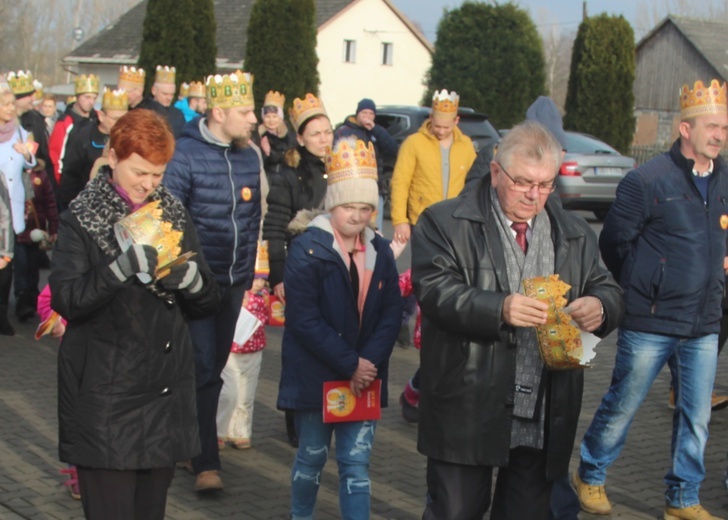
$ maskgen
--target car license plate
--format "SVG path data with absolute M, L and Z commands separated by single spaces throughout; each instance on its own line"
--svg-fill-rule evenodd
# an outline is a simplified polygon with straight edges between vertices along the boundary
M 598 167 L 594 169 L 595 175 L 604 176 L 622 176 L 623 174 L 621 168 L 607 167 Z

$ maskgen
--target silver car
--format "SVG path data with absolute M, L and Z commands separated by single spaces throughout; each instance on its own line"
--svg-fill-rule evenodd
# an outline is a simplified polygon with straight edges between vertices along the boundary
M 624 156 L 610 146 L 590 135 L 566 131 L 567 150 L 556 181 L 558 194 L 565 208 L 592 211 L 598 220 L 603 220 L 615 198 L 616 188 L 621 180 L 636 164 L 633 158 Z

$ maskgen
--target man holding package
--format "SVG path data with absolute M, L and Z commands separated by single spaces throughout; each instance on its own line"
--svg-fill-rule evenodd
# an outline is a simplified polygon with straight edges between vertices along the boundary
M 490 507 L 492 468 L 499 467 L 491 519 L 547 519 L 553 480 L 566 476 L 581 406 L 583 377 L 581 369 L 553 371 L 544 368 L 535 328 L 546 323 L 548 304 L 520 294 L 522 280 L 556 274 L 572 288 L 565 294 L 571 316 L 581 330 L 604 336 L 617 326 L 623 311 L 620 288 L 600 264 L 596 236 L 583 219 L 567 212 L 549 198 L 561 160 L 561 146 L 545 127 L 533 121 L 514 127 L 502 141 L 496 161 L 491 162 L 491 173 L 477 188 L 458 198 L 435 204 L 423 212 L 413 233 L 413 281 L 422 312 L 421 391 L 418 450 L 427 456 L 428 500 L 424 520 L 481 518 Z

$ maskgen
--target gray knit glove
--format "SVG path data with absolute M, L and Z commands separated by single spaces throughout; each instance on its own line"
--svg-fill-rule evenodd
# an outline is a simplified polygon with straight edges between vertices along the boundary
M 189 261 L 180 265 L 176 265 L 170 268 L 170 273 L 159 280 L 163 287 L 170 290 L 181 290 L 186 289 L 193 294 L 198 292 L 203 287 L 203 281 L 199 271 L 197 263 L 193 261 Z
M 158 263 L 158 255 L 156 249 L 148 245 L 134 244 L 109 265 L 112 272 L 122 283 L 137 273 L 147 273 L 153 277 Z

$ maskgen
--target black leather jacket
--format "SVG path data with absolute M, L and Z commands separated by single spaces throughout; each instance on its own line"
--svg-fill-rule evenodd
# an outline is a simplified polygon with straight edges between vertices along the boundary
M 412 277 L 416 294 L 422 310 L 421 390 L 418 450 L 425 455 L 438 460 L 468 465 L 508 466 L 516 366 L 515 328 L 505 325 L 501 318 L 504 299 L 513 291 L 509 286 L 503 249 L 489 197 L 490 179 L 488 174 L 479 186 L 460 197 L 433 205 L 422 214 L 414 232 Z M 605 321 L 596 333 L 603 337 L 619 325 L 623 312 L 621 290 L 607 270 L 599 265 L 599 251 L 595 234 L 584 220 L 563 210 L 558 204 L 548 200 L 546 209 L 551 221 L 556 273 L 572 287 L 567 295 L 568 302 L 587 294 L 599 298 L 604 307 Z M 582 401 L 583 370 L 547 372 L 543 380 L 547 402 L 547 478 L 552 479 L 567 475 Z

